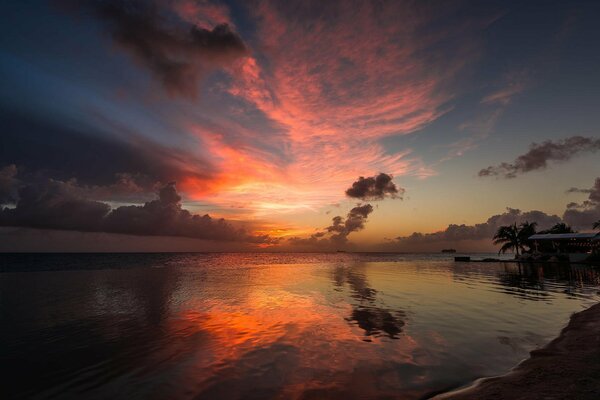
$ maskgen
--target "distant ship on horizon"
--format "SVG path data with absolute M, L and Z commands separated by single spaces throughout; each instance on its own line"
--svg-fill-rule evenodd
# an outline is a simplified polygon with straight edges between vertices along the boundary
M 444 253 L 456 253 L 456 249 L 451 248 L 449 249 L 442 249 L 441 252 Z

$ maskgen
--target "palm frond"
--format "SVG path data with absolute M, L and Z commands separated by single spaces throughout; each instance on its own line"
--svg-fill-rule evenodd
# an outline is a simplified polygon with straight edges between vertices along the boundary
M 505 243 L 500 249 L 498 253 L 498 254 L 503 253 L 514 248 L 514 244 L 509 242 L 510 243 Z

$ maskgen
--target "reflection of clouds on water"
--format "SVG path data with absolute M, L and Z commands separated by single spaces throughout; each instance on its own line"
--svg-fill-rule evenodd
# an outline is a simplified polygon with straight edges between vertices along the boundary
M 356 301 L 351 303 L 352 307 L 351 315 L 346 320 L 355 322 L 360 328 L 364 330 L 366 336 L 376 336 L 384 335 L 392 339 L 398 339 L 399 335 L 403 330 L 405 324 L 406 314 L 403 310 L 393 310 L 381 305 L 382 301 L 377 298 L 377 290 L 370 287 L 366 277 L 366 267 L 358 265 L 351 266 L 339 266 L 334 269 L 333 276 L 334 285 L 341 289 L 346 282 L 351 290 L 350 296 Z
M 10 368 L 4 375 L 2 389 L 7 398 L 66 396 L 72 398 L 109 398 L 115 392 L 122 398 L 288 398 L 303 399 L 390 398 L 423 398 L 428 393 L 459 385 L 484 373 L 496 374 L 499 370 L 482 370 L 482 364 L 502 363 L 507 368 L 548 337 L 548 331 L 581 303 L 565 290 L 578 294 L 597 290 L 598 273 L 585 269 L 518 268 L 517 264 L 457 264 L 448 261 L 388 263 L 357 260 L 358 255 L 297 255 L 308 259 L 323 257 L 319 264 L 268 264 L 270 255 L 204 255 L 176 254 L 172 255 L 60 255 L 49 257 L 43 268 L 52 271 L 0 274 L 1 311 L 0 328 L 0 355 Z M 515 295 L 518 291 L 535 293 L 550 293 L 552 303 L 544 301 L 531 302 Z M 277 254 L 272 261 L 292 260 L 291 256 Z M 411 310 L 410 331 L 406 331 L 407 310 Z M 543 338 L 530 334 L 542 326 Z M 59 270 L 66 265 L 70 271 Z
M 406 323 L 399 318 L 406 315 L 398 313 L 396 317 L 388 311 L 383 309 L 371 308 L 355 308 L 352 312 L 351 319 L 357 322 L 360 328 L 362 328 L 367 336 L 377 335 L 378 333 L 383 332 L 390 338 L 397 339 L 399 334 L 402 332 L 402 328 Z
M 295 370 L 297 369 L 301 357 L 300 350 L 294 346 L 279 343 L 275 343 L 269 346 L 253 349 L 243 354 L 215 372 L 207 381 L 202 384 L 200 390 L 195 399 L 236 399 L 240 398 L 251 399 L 265 399 L 276 398 L 281 395 L 287 385 L 293 383 Z

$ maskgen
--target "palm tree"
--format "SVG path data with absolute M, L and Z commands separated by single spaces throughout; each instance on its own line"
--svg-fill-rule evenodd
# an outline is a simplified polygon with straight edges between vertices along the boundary
M 518 257 L 521 251 L 525 250 L 524 246 L 530 247 L 528 239 L 531 236 L 536 233 L 535 228 L 537 223 L 524 222 L 518 226 L 514 223 L 511 225 L 499 227 L 493 238 L 494 240 L 493 244 L 502 244 L 498 254 L 503 253 L 509 250 L 513 250 Z
M 503 253 L 507 251 L 512 249 L 518 257 L 520 255 L 519 250 L 521 246 L 519 235 L 519 230 L 515 222 L 511 225 L 505 226 L 500 226 L 497 231 L 493 238 L 495 245 L 502 244 L 498 254 Z
M 593 225 L 593 229 L 600 229 L 600 220 L 596 221 Z
M 541 235 L 541 233 L 548 234 L 556 234 L 571 233 L 575 233 L 571 227 L 564 223 L 558 223 L 551 227 L 550 229 L 539 232 Z
M 532 247 L 531 243 L 528 238 L 535 234 L 536 234 L 537 223 L 535 222 L 530 223 L 527 221 L 520 224 L 518 234 L 519 239 L 521 247 L 526 246 L 530 249 L 528 250 L 531 251 Z

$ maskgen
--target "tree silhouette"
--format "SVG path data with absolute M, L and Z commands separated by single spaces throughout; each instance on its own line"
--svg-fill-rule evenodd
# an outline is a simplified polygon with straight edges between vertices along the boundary
M 509 250 L 513 250 L 518 257 L 521 251 L 525 251 L 525 246 L 530 247 L 530 244 L 528 238 L 536 233 L 536 227 L 537 223 L 524 222 L 518 226 L 516 223 L 506 226 L 499 227 L 493 238 L 494 240 L 494 244 L 502 244 L 498 254 L 503 253 Z
M 554 226 L 547 230 L 541 231 L 538 233 L 543 234 L 556 234 L 571 233 L 575 233 L 575 232 L 571 227 L 564 223 L 558 223 L 554 225 Z

